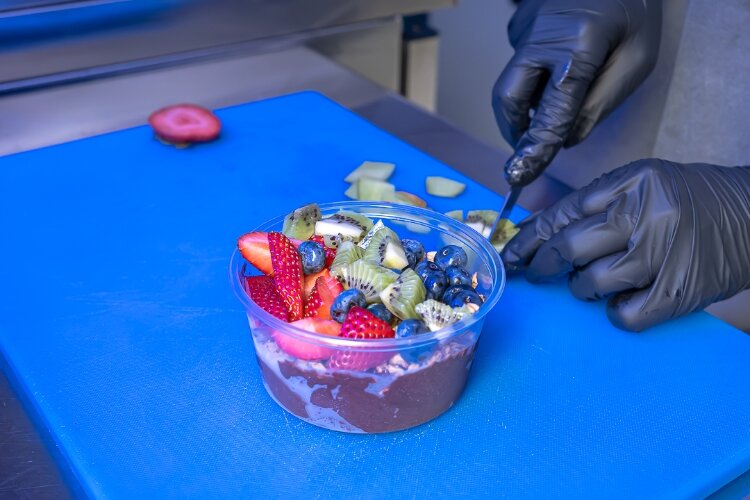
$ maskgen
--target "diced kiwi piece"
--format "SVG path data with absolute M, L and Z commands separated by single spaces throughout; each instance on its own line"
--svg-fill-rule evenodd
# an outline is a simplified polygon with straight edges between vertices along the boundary
M 395 197 L 395 186 L 387 182 L 362 177 L 357 180 L 357 199 L 363 201 L 385 201 Z
M 500 222 L 500 230 L 497 236 L 491 242 L 493 246 L 498 252 L 502 251 L 504 247 L 520 230 L 513 222 L 508 219 L 502 219 Z
M 388 310 L 393 314 L 401 319 L 420 319 L 414 307 L 425 300 L 426 292 L 423 282 L 420 277 L 411 269 L 407 268 L 401 274 L 395 282 L 387 286 L 380 294 L 380 298 Z
M 365 216 L 351 212 L 346 212 L 342 211 L 315 223 L 315 234 L 322 235 L 327 246 L 336 248 L 343 241 L 359 241 L 372 226 L 372 221 Z
M 358 244 L 359 248 L 365 249 L 368 247 L 374 235 L 379 231 L 385 227 L 382 220 L 378 220 L 368 232 L 365 236 Z
M 388 179 L 392 174 L 395 168 L 395 164 L 385 162 L 365 161 L 353 171 L 348 174 L 344 180 L 349 183 L 353 183 L 363 177 L 384 181 Z
M 464 221 L 463 212 L 463 210 L 451 210 L 453 211 L 446 212 L 445 215 L 455 220 L 462 222 Z
M 492 210 L 471 210 L 466 213 L 466 217 L 465 222 L 472 222 L 477 221 L 482 222 L 486 225 L 492 226 L 496 220 L 499 215 L 499 212 Z
M 345 196 L 351 199 L 356 200 L 358 199 L 358 194 L 357 183 L 350 185 L 344 193 Z
M 451 198 L 455 197 L 462 193 L 465 189 L 466 185 L 460 182 L 440 176 L 428 176 L 426 179 L 426 191 L 430 194 L 435 196 Z
M 362 258 L 364 250 L 351 241 L 345 241 L 340 244 L 330 268 L 330 272 L 335 276 L 338 276 L 341 269 L 349 265 Z
M 385 227 L 374 234 L 366 249 L 362 258 L 366 261 L 392 269 L 402 269 L 408 266 L 408 261 L 398 236 L 390 229 Z
M 355 288 L 361 290 L 370 304 L 379 301 L 379 294 L 398 279 L 398 274 L 382 267 L 380 267 L 360 259 L 347 266 L 343 267 L 338 273 L 338 278 L 346 289 Z
M 419 315 L 426 325 L 432 332 L 459 321 L 465 316 L 473 312 L 464 306 L 457 308 L 453 308 L 443 303 L 433 299 L 429 299 L 415 306 L 415 310 Z
M 303 240 L 307 240 L 314 234 L 317 221 L 321 220 L 321 212 L 319 206 L 315 203 L 311 203 L 295 210 L 286 216 L 283 224 L 282 233 L 288 237 Z

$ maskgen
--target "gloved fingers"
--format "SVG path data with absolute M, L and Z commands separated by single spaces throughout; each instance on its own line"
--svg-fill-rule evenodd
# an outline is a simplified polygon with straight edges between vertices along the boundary
M 531 260 L 539 247 L 561 229 L 573 221 L 582 219 L 584 215 L 580 209 L 580 192 L 574 192 L 567 195 L 553 205 L 524 221 L 519 226 L 519 233 L 508 242 L 502 252 L 501 256 L 506 265 L 513 270 L 525 268 Z
M 552 160 L 564 143 L 572 128 L 589 87 L 597 71 L 597 64 L 572 58 L 563 64 L 555 68 L 542 96 L 539 104 L 526 132 L 522 135 L 516 145 L 513 157 L 505 164 L 505 177 L 511 185 L 527 185 L 539 176 Z
M 555 280 L 591 262 L 614 253 L 626 250 L 629 236 L 632 232 L 633 226 L 629 218 L 615 216 L 610 218 L 605 212 L 569 224 L 539 246 L 526 271 L 526 278 L 532 282 L 541 282 Z
M 500 75 L 493 88 L 492 97 L 492 104 L 495 118 L 502 135 L 510 145 L 514 147 L 523 133 L 527 130 L 530 121 L 529 112 L 545 81 L 546 70 L 530 59 L 523 50 L 519 50 L 513 56 Z
M 642 270 L 642 264 L 633 259 L 627 258 L 627 252 L 623 251 L 596 260 L 570 275 L 569 287 L 573 295 L 582 300 L 597 300 L 608 297 L 616 293 L 642 288 L 650 284 L 648 277 Z
M 672 308 L 649 308 L 649 302 L 652 291 L 651 287 L 638 290 L 624 292 L 610 298 L 608 302 L 606 312 L 611 323 L 618 328 L 629 331 L 639 332 L 663 322 L 672 317 Z
M 606 65 L 591 86 L 581 107 L 572 129 L 565 142 L 565 147 L 571 147 L 583 141 L 589 134 L 595 125 L 605 118 L 631 94 L 645 79 L 652 70 L 656 62 L 656 53 L 644 51 L 636 51 L 627 46 L 621 46 L 609 58 Z

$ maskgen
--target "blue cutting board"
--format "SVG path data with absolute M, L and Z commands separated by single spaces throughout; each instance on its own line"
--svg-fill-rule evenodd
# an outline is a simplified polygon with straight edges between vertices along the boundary
M 225 127 L 221 139 L 182 151 L 159 144 L 145 126 L 0 159 L 1 278 L 0 345 L 7 369 L 40 427 L 57 447 L 59 463 L 80 493 L 101 497 L 395 498 L 527 496 L 677 497 L 709 493 L 750 468 L 750 337 L 705 314 L 697 314 L 638 335 L 615 330 L 606 320 L 602 305 L 575 301 L 563 285 L 535 286 L 513 279 L 496 309 L 489 315 L 466 393 L 451 411 L 433 422 L 408 431 L 383 435 L 347 435 L 315 428 L 284 412 L 264 393 L 243 310 L 229 288 L 227 267 L 238 235 L 309 200 L 330 201 L 342 199 L 344 175 L 363 160 L 388 160 L 398 164 L 393 183 L 426 198 L 435 210 L 499 207 L 500 197 L 468 179 L 466 193 L 452 201 L 424 194 L 425 175 L 462 176 L 316 93 L 303 93 L 218 111 Z

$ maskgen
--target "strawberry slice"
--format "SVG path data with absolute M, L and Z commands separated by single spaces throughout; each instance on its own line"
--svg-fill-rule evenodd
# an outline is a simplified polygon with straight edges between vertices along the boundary
M 372 352 L 360 350 L 336 350 L 330 357 L 328 364 L 329 369 L 335 369 L 359 371 L 364 371 L 382 364 L 389 360 L 395 354 L 392 352 L 380 352 L 374 351 Z
M 389 323 L 377 317 L 370 312 L 358 306 L 353 306 L 349 311 L 342 325 L 341 333 L 341 337 L 361 339 L 376 339 L 391 338 L 395 337 L 395 332 Z
M 293 243 L 283 233 L 272 232 L 268 233 L 268 242 L 274 276 L 274 280 L 277 290 L 286 304 L 290 321 L 295 321 L 303 318 L 303 292 L 304 276 L 300 256 Z
M 329 274 L 328 276 L 322 276 L 317 279 L 310 296 L 305 305 L 305 317 L 317 317 L 325 319 L 331 319 L 330 313 L 330 309 L 336 297 L 343 291 L 343 287 L 340 282 Z
M 238 248 L 244 258 L 260 271 L 267 275 L 273 274 L 273 270 L 268 239 L 268 233 L 256 231 L 244 234 L 238 240 Z M 290 239 L 296 248 L 303 242 L 295 239 Z M 311 289 L 315 282 L 310 286 Z
M 330 268 L 336 255 L 336 249 L 330 248 L 324 245 L 324 240 L 323 236 L 318 235 L 314 235 L 309 239 L 318 243 L 324 247 L 326 256 L 325 265 L 326 268 Z
M 323 270 L 318 273 L 313 274 L 305 276 L 304 289 L 304 297 L 306 301 L 308 300 L 316 283 L 318 277 L 330 277 L 330 271 L 324 268 Z
M 178 104 L 159 109 L 151 114 L 148 120 L 158 138 L 173 144 L 181 144 L 212 141 L 218 137 L 221 129 L 221 122 L 210 110 L 193 104 Z
M 279 294 L 272 278 L 267 276 L 249 276 L 245 278 L 245 289 L 252 300 L 265 311 L 284 321 L 288 321 L 288 312 L 283 300 Z
M 280 332 L 274 332 L 273 337 L 277 345 L 286 353 L 299 359 L 308 360 L 322 360 L 330 357 L 335 351 L 334 349 L 325 347 L 292 337 L 291 335 Z M 341 326 L 337 321 L 317 318 L 306 318 L 291 323 L 292 325 L 305 330 L 311 331 L 330 336 L 338 336 Z

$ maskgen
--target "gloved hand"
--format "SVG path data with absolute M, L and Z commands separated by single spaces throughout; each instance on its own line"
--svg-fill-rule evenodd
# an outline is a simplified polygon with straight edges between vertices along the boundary
M 613 325 L 626 330 L 639 331 L 666 320 L 702 309 L 714 302 L 728 298 L 750 287 L 750 167 L 721 167 L 703 164 L 682 164 L 647 158 L 619 168 L 599 178 L 586 187 L 567 196 L 522 224 L 521 230 L 505 247 L 502 257 L 510 269 L 525 269 L 527 278 L 534 282 L 549 281 L 569 274 L 569 288 L 576 297 L 586 300 L 609 298 L 607 314 Z
M 624 100 L 648 75 L 656 63 L 661 33 L 661 0 L 523 0 L 508 25 L 509 39 L 516 52 L 495 84 L 493 91 L 493 106 L 497 122 L 504 137 L 515 149 L 515 153 L 505 166 L 505 177 L 511 185 L 525 185 L 537 178 L 552 160 L 563 144 L 568 147 L 576 144 L 585 138 L 594 126 Z M 533 108 L 535 112 L 531 120 L 528 114 Z

